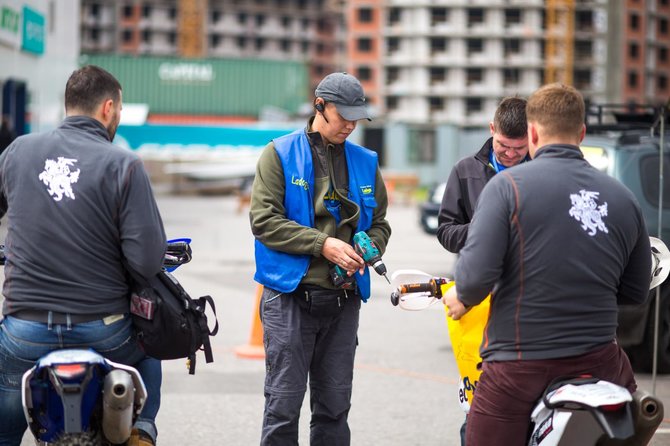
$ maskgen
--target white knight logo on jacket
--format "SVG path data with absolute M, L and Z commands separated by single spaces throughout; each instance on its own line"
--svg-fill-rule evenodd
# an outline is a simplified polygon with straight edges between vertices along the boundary
M 71 184 L 76 183 L 79 177 L 80 168 L 73 172 L 69 169 L 78 161 L 75 159 L 71 159 L 62 157 L 58 157 L 57 161 L 48 158 L 45 162 L 44 171 L 39 174 L 39 179 L 48 187 L 47 190 L 55 201 L 61 201 L 64 196 L 74 200 L 75 196 Z

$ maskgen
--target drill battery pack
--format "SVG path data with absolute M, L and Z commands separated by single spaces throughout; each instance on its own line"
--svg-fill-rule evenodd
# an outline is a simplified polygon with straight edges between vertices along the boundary
M 355 289 L 356 283 L 354 276 L 348 276 L 346 271 L 341 268 L 337 265 L 331 263 L 329 269 L 329 273 L 334 285 L 338 288 L 348 290 Z

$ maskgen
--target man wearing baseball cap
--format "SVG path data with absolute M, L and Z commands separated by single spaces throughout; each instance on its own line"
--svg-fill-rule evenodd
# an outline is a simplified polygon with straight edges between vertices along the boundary
M 310 445 L 340 446 L 352 443 L 347 420 L 351 402 L 354 357 L 356 348 L 360 306 L 370 297 L 370 275 L 364 262 L 350 243 L 355 232 L 366 231 L 383 254 L 391 232 L 386 216 L 388 200 L 376 153 L 347 140 L 360 119 L 370 119 L 362 86 L 354 76 L 346 73 L 334 73 L 325 77 L 315 89 L 314 114 L 305 128 L 275 139 L 266 146 L 258 162 L 251 198 L 250 221 L 255 240 L 256 268 L 255 280 L 264 286 L 260 308 L 266 356 L 265 403 L 261 445 L 296 445 L 298 441 L 298 422 L 307 382 L 310 386 L 311 428 Z

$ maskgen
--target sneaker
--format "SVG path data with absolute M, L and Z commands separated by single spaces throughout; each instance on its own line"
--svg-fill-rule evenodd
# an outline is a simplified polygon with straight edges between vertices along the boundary
M 155 444 L 149 434 L 142 430 L 133 427 L 130 438 L 127 442 L 127 446 L 154 446 Z

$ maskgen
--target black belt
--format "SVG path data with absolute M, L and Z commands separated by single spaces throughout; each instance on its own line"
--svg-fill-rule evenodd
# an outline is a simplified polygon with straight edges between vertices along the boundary
M 61 324 L 76 324 L 94 321 L 97 320 L 101 320 L 111 315 L 108 313 L 81 314 L 75 314 L 45 311 L 46 310 L 22 310 L 9 314 L 9 316 L 28 321 L 44 323 Z M 49 320 L 49 316 L 51 313 L 51 320 Z
M 335 296 L 339 296 L 343 298 L 347 298 L 353 296 L 358 295 L 358 288 L 348 290 L 342 289 L 330 289 L 321 287 L 314 285 L 299 285 L 291 294 L 301 297 L 302 299 L 309 300 L 313 294 L 327 294 Z

